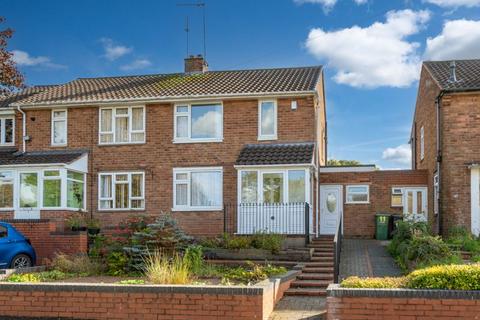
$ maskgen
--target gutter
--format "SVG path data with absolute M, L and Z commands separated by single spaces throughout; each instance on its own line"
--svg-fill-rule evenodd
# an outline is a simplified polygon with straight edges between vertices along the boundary
M 22 152 L 25 153 L 26 151 L 26 145 L 25 141 L 26 137 L 26 115 L 24 111 L 19 107 L 21 106 L 17 106 L 17 110 L 22 114 Z

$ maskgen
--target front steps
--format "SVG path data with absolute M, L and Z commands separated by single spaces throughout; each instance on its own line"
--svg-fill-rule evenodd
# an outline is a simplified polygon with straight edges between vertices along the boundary
M 322 237 L 313 240 L 309 247 L 315 249 L 310 262 L 305 263 L 302 269 L 302 271 L 292 283 L 289 289 L 285 293 L 285 295 L 306 296 L 326 296 L 326 289 L 330 283 L 333 283 L 334 279 L 334 254 L 333 237 Z

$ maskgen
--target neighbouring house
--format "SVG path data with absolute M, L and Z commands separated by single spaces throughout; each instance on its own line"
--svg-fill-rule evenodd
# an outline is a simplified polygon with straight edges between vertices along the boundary
M 48 219 L 55 222 L 58 230 L 64 230 L 64 220 L 79 209 L 99 219 L 104 227 L 115 226 L 132 214 L 159 215 L 170 211 L 185 230 L 192 235 L 207 236 L 218 235 L 230 227 L 233 232 L 246 234 L 264 230 L 288 234 L 303 234 L 308 224 L 312 234 L 318 234 L 318 168 L 326 163 L 326 129 L 323 73 L 322 66 L 291 68 L 222 71 L 208 71 L 207 64 L 200 55 L 186 58 L 184 73 L 92 78 L 80 78 L 61 85 L 31 88 L 0 102 L 0 215 L 5 219 Z
M 430 220 L 440 233 L 445 234 L 453 226 L 464 226 L 476 235 L 480 234 L 480 116 L 479 108 L 480 104 L 480 60 L 458 60 L 456 61 L 428 61 L 423 63 L 419 85 L 416 106 L 411 135 L 412 157 L 412 169 L 423 169 L 428 171 L 428 186 L 429 190 L 428 205 L 433 213 Z

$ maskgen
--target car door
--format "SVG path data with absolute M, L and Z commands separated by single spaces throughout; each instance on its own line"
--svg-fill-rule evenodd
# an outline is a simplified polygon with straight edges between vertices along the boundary
M 0 268 L 6 268 L 9 262 L 10 255 L 9 250 L 8 230 L 6 226 L 0 225 Z

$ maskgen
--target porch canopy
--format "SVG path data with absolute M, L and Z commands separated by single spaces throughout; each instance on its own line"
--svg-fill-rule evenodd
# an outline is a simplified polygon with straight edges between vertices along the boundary
M 311 177 L 311 170 L 314 166 L 314 154 L 315 144 L 311 142 L 300 142 L 298 143 L 248 144 L 243 147 L 237 159 L 235 166 L 238 172 L 237 204 L 229 207 L 228 217 L 236 222 L 231 224 L 236 228 L 235 232 L 239 234 L 251 234 L 257 232 L 268 232 L 286 234 L 304 234 L 311 231 L 306 231 L 306 221 L 310 222 L 310 230 L 313 230 L 311 209 L 313 184 Z

